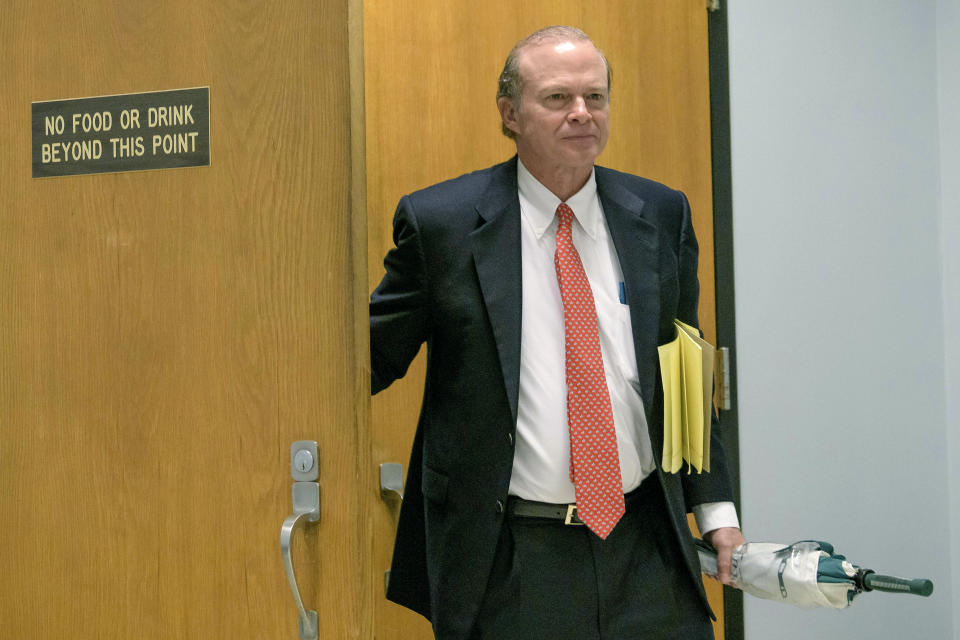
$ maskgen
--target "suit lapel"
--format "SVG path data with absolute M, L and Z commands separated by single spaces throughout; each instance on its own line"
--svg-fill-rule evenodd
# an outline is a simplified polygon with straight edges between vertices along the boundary
M 660 308 L 658 241 L 657 227 L 645 218 L 652 213 L 641 198 L 619 185 L 614 174 L 601 167 L 596 167 L 596 176 L 598 191 L 609 230 L 614 243 L 624 279 L 627 302 L 629 306 L 641 394 L 653 436 L 651 416 L 656 379 L 657 363 L 656 353 Z
M 516 157 L 492 170 L 490 186 L 477 209 L 480 225 L 469 235 L 480 288 L 496 344 L 505 388 L 515 424 L 519 388 L 522 289 L 522 273 L 520 239 L 520 209 L 517 191 Z M 645 201 L 618 184 L 614 173 L 597 166 L 596 173 L 598 192 L 622 271 L 631 320 L 641 393 L 649 425 L 653 425 L 651 413 L 656 382 L 660 292 L 657 226 L 646 219 Z
M 491 325 L 501 365 L 502 374 L 514 424 L 516 424 L 519 386 L 521 327 L 522 277 L 520 234 L 520 208 L 517 190 L 517 167 L 516 158 L 494 168 L 487 192 L 476 209 L 480 220 L 478 228 L 470 234 L 473 257 L 486 311 Z

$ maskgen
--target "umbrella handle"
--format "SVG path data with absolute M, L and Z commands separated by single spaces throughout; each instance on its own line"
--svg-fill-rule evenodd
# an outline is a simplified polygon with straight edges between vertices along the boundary
M 892 576 L 877 574 L 870 570 L 860 569 L 857 576 L 858 582 L 862 583 L 864 591 L 879 591 L 897 593 L 908 593 L 926 597 L 931 595 L 933 591 L 933 582 L 928 579 L 914 579 L 910 580 Z

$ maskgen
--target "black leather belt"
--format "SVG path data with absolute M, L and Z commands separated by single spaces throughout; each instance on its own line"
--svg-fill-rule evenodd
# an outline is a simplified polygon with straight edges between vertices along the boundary
M 513 516 L 562 520 L 564 525 L 585 525 L 576 514 L 576 504 L 558 504 L 530 501 L 512 497 L 508 503 L 508 513 Z
M 584 525 L 583 521 L 578 517 L 576 504 L 560 504 L 548 503 L 525 500 L 512 495 L 508 500 L 507 513 L 512 516 L 560 520 L 566 525 Z M 645 500 L 649 500 L 652 494 L 644 495 L 659 489 L 656 477 L 652 474 L 640 484 L 641 485 L 624 496 L 626 509 L 630 510 L 632 502 L 636 504 Z

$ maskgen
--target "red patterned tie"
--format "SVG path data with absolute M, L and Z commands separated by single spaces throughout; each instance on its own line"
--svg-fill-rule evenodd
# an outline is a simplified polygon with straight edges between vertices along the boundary
M 555 266 L 561 293 L 564 317 L 567 391 L 567 409 L 571 450 L 571 479 L 575 487 L 578 516 L 595 534 L 605 540 L 625 511 L 621 476 L 612 409 L 604 373 L 594 297 L 578 253 L 572 242 L 572 222 L 575 215 L 568 205 L 561 203 L 556 210 L 559 220 L 556 239 Z

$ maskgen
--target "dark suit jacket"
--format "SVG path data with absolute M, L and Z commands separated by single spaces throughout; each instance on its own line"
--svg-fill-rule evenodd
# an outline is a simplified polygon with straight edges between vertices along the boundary
M 370 299 L 372 385 L 374 394 L 404 374 L 424 341 L 427 345 L 427 372 L 422 410 L 412 450 L 387 597 L 430 618 L 439 637 L 466 638 L 480 607 L 504 517 L 513 459 L 520 369 L 521 303 L 520 209 L 517 186 L 517 159 L 404 196 L 394 217 L 394 247 L 385 258 L 386 274 Z M 622 269 L 630 312 L 643 401 L 656 458 L 662 449 L 662 397 L 657 346 L 675 338 L 674 318 L 697 326 L 697 246 L 685 195 L 647 179 L 596 167 L 598 193 Z M 686 522 L 687 505 L 732 499 L 724 455 L 714 420 L 711 474 L 666 474 L 656 469 L 688 572 L 702 594 L 699 566 Z

